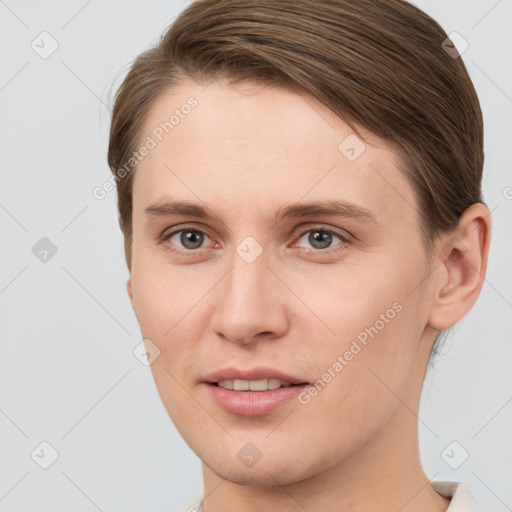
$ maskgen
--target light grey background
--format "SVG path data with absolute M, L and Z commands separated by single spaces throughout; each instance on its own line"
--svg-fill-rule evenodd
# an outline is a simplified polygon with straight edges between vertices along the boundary
M 118 84 L 134 56 L 150 46 L 186 3 L 173 1 L 26 1 L 0 0 L 0 103 L 1 107 L 0 170 L 0 511 L 168 511 L 202 490 L 201 467 L 197 458 L 179 437 L 162 406 L 148 368 L 142 365 L 131 353 L 142 339 L 124 288 L 128 277 L 117 219 L 115 191 L 99 202 L 91 191 L 110 177 L 106 156 L 110 114 L 106 96 L 114 79 Z M 485 512 L 512 511 L 512 273 L 511 269 L 512 229 L 512 1 L 419 1 L 415 3 L 439 21 L 448 33 L 458 31 L 470 46 L 462 55 L 480 96 L 486 127 L 485 199 L 493 216 L 493 240 L 486 283 L 475 309 L 453 330 L 425 385 L 419 423 L 421 456 L 428 477 L 466 482 Z M 42 237 L 48 237 L 59 251 L 42 263 L 31 250 Z M 40 53 L 51 49 L 52 39 L 59 43 L 55 53 L 44 59 L 31 47 L 32 42 Z M 59 455 L 47 470 L 38 465 L 50 462 L 51 449 L 39 443 L 47 441 Z M 464 449 L 470 456 L 456 469 L 450 468 L 464 456 Z

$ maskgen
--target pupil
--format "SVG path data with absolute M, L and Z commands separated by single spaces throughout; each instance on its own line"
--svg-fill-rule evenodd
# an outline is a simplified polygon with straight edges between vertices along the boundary
M 192 231 L 186 231 L 182 233 L 180 242 L 188 249 L 194 249 L 200 247 L 203 241 L 202 234 L 198 232 Z
M 313 247 L 318 248 L 324 248 L 329 247 L 332 241 L 332 235 L 329 233 L 321 231 L 313 231 L 309 237 L 309 241 Z

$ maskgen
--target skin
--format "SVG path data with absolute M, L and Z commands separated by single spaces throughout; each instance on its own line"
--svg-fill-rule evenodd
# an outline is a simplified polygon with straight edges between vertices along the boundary
M 437 332 L 452 326 L 469 311 L 479 294 L 486 268 L 490 234 L 489 211 L 479 203 L 467 209 L 456 231 L 439 236 L 429 263 L 421 236 L 417 201 L 414 190 L 399 169 L 399 155 L 394 147 L 363 131 L 369 142 L 360 157 L 350 162 L 337 147 L 353 130 L 329 109 L 311 97 L 283 88 L 215 81 L 206 86 L 188 80 L 163 94 L 147 116 L 142 140 L 192 95 L 199 103 L 138 165 L 133 184 L 133 248 L 128 292 L 143 335 L 159 348 L 160 354 L 151 367 L 161 399 L 181 435 L 203 462 L 206 512 L 278 510 L 283 511 L 445 511 L 450 501 L 433 491 L 421 466 L 418 450 L 418 407 L 429 356 Z M 353 340 L 397 302 L 402 310 L 306 405 L 295 399 L 265 416 L 241 416 L 226 412 L 212 401 L 202 382 L 207 373 L 229 366 L 243 368 L 270 366 L 314 384 L 350 347 Z M 275 211 L 291 203 L 317 202 L 328 199 L 342 200 L 370 211 L 374 221 L 365 217 L 313 215 L 274 221 Z M 219 220 L 146 213 L 146 207 L 180 199 L 213 209 Z M 163 241 L 161 236 L 179 227 L 198 230 L 206 235 L 199 249 L 184 245 L 179 233 Z M 250 264 L 238 255 L 235 248 L 250 235 L 261 245 L 262 254 Z M 250 468 L 243 464 L 236 454 L 249 441 L 261 452 L 261 459 Z M 329 228 L 347 239 L 334 236 L 325 249 L 313 244 L 307 235 Z

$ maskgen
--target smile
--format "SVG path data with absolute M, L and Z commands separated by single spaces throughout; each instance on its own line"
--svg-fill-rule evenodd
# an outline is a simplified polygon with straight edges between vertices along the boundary
M 218 407 L 231 414 L 246 416 L 262 416 L 277 410 L 298 396 L 309 384 L 302 379 L 294 377 L 277 370 L 269 368 L 258 368 L 252 370 L 230 369 L 220 370 L 209 375 L 203 382 L 209 397 Z
M 238 379 L 230 380 L 221 380 L 216 383 L 219 387 L 230 390 L 241 391 L 264 391 L 277 389 L 283 387 L 288 387 L 292 385 L 290 382 L 282 381 L 280 379 L 270 378 L 271 379 L 247 380 Z

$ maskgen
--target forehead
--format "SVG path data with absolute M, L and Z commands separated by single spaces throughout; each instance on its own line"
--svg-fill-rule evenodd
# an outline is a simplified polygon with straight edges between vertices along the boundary
M 370 209 L 381 218 L 415 216 L 417 209 L 414 191 L 399 168 L 400 157 L 395 148 L 366 131 L 359 129 L 366 142 L 356 136 L 354 130 L 323 104 L 308 95 L 295 92 L 287 88 L 246 83 L 234 86 L 219 81 L 203 84 L 187 81 L 161 95 L 148 114 L 140 140 L 141 145 L 151 139 L 151 148 L 138 164 L 133 184 L 134 210 L 140 210 L 166 194 L 178 199 L 193 199 L 215 204 L 216 208 L 240 213 L 240 204 L 244 205 L 243 214 L 273 215 L 280 204 L 303 200 L 310 202 L 318 198 L 337 198 Z

